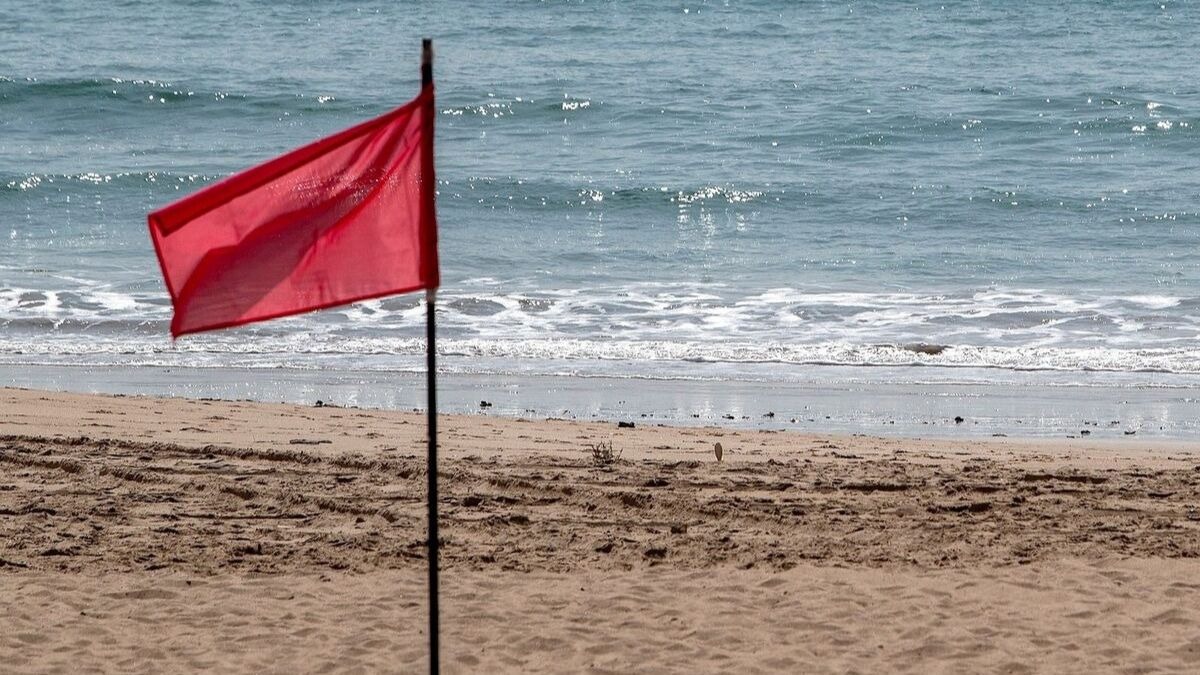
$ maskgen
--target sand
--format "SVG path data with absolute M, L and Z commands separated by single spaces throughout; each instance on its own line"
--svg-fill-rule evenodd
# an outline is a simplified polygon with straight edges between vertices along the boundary
M 616 424 L 445 415 L 442 427 L 443 665 L 452 672 L 1200 672 L 1200 447 L 1141 440 L 926 440 L 668 427 L 617 428 Z M 426 668 L 424 576 L 424 420 L 420 414 L 323 407 L 70 394 L 4 389 L 0 391 L 0 617 L 0 663 L 4 672 L 414 672 Z M 590 446 L 611 442 L 621 459 L 602 467 L 593 462 Z

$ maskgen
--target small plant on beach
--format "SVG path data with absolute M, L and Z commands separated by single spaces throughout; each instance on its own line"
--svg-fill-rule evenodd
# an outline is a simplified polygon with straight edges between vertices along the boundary
M 621 451 L 614 452 L 612 440 L 607 441 L 601 441 L 587 446 L 591 454 L 594 466 L 608 466 L 614 463 L 620 459 Z

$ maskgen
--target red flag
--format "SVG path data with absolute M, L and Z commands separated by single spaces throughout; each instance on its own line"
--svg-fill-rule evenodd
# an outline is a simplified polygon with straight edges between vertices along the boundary
M 148 215 L 149 228 L 174 308 L 172 336 L 245 324 L 423 288 L 436 288 L 439 284 L 434 197 L 433 131 L 434 93 L 431 83 L 412 101 L 394 111 L 298 149 L 223 180 Z

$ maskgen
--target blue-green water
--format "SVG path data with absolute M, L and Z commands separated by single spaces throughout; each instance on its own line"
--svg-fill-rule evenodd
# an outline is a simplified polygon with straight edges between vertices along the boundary
M 170 310 L 146 232 L 145 213 L 215 179 L 401 104 L 417 91 L 419 38 L 433 36 L 437 51 L 439 208 L 442 240 L 441 347 L 448 370 L 740 380 L 817 376 L 831 364 L 917 379 L 1053 369 L 1056 381 L 1188 385 L 1200 374 L 1200 10 L 1190 3 L 606 2 L 351 3 L 195 2 L 52 3 L 0 0 L 0 364 L 129 364 L 420 369 L 424 313 L 416 297 L 402 297 L 171 343 L 166 336 Z

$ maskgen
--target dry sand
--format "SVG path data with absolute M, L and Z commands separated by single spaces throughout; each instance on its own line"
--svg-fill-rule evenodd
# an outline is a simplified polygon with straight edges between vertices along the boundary
M 617 429 L 615 424 L 447 416 L 442 418 L 443 664 L 448 672 L 1200 672 L 1200 455 L 1194 445 L 1150 442 L 911 440 L 663 427 Z M 82 395 L 0 388 L 0 672 L 416 672 L 425 669 L 424 528 L 424 424 L 422 415 L 338 408 Z M 587 446 L 611 440 L 622 459 L 595 467 Z M 715 441 L 726 449 L 723 463 L 712 456 Z

